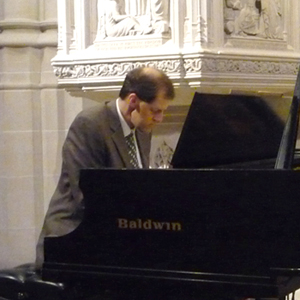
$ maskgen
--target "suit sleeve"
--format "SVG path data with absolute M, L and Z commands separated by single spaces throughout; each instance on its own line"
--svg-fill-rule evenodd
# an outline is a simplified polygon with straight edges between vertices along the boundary
M 102 130 L 105 125 L 105 120 L 101 119 L 101 115 L 99 110 L 96 109 L 91 111 L 80 113 L 75 119 L 70 127 L 63 146 L 62 157 L 62 168 L 61 173 L 57 187 L 52 197 L 45 219 L 41 234 L 40 235 L 36 250 L 36 267 L 40 268 L 44 259 L 44 254 L 43 245 L 45 236 L 60 236 L 68 234 L 78 226 L 83 218 L 84 209 L 83 196 L 78 186 L 80 169 L 85 168 L 100 168 L 104 166 L 106 158 L 106 136 L 101 133 L 106 131 Z
M 83 114 L 79 114 L 75 119 L 71 125 L 64 143 L 62 153 L 62 168 L 60 178 L 57 187 L 51 200 L 45 221 L 44 227 L 46 234 L 63 235 L 68 233 L 78 226 L 83 217 L 84 206 L 82 193 L 79 187 L 79 181 L 80 169 L 87 168 L 100 168 L 104 166 L 106 153 L 104 138 L 101 133 L 101 126 L 99 121 L 95 118 L 88 117 Z
M 88 118 L 83 115 L 79 115 L 74 121 L 70 128 L 63 147 L 63 158 L 64 168 L 68 177 L 71 186 L 72 194 L 75 199 L 82 198 L 82 196 L 78 186 L 79 182 L 79 175 L 80 169 L 87 168 L 100 168 L 105 166 L 106 154 L 104 139 L 101 133 L 101 126 L 93 119 Z

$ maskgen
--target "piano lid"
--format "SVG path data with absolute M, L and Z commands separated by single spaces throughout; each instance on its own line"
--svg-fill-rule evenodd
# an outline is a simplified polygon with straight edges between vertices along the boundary
M 184 124 L 183 129 L 173 156 L 171 164 L 173 168 L 217 168 L 221 166 L 240 166 L 245 167 L 245 162 L 251 162 L 246 168 L 252 163 L 252 168 L 258 166 L 257 162 L 269 162 L 271 159 L 271 168 L 273 168 L 284 129 L 284 117 L 278 113 L 274 107 L 274 101 L 278 101 L 278 99 L 268 99 L 256 96 L 236 95 L 228 95 L 206 94 L 195 93 L 194 97 Z M 283 108 L 283 104 L 286 104 L 285 99 L 279 99 L 282 103 L 277 104 Z M 290 99 L 288 105 L 290 105 Z

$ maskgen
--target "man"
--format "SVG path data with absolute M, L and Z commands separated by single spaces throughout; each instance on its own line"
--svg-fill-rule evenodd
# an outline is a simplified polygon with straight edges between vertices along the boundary
M 164 112 L 174 97 L 174 89 L 171 81 L 163 72 L 154 68 L 143 67 L 132 70 L 127 75 L 119 94 L 119 98 L 115 101 L 106 103 L 83 111 L 76 117 L 71 126 L 63 146 L 62 157 L 62 169 L 59 181 L 49 206 L 37 247 L 36 267 L 41 268 L 43 261 L 43 241 L 45 236 L 62 236 L 74 230 L 82 221 L 84 209 L 83 196 L 78 186 L 80 169 L 87 168 L 147 168 L 149 164 L 149 158 L 151 131 L 154 125 L 162 121 Z M 126 143 L 127 136 L 133 135 L 133 146 L 136 153 L 134 160 L 131 156 L 132 152 Z

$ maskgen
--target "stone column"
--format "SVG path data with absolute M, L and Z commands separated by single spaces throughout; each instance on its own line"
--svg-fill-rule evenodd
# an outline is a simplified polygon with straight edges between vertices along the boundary
M 72 35 L 71 24 L 71 14 L 72 14 L 70 2 L 69 0 L 59 0 L 61 1 L 57 1 L 58 15 L 57 13 L 58 21 L 58 54 L 68 54 L 71 42 Z
M 55 0 L 10 0 L 0 2 L 0 76 L 1 80 L 0 87 L 0 222 L 0 268 L 12 267 L 17 265 L 35 261 L 35 245 L 49 201 L 55 187 L 60 169 L 61 146 L 67 129 L 74 116 L 82 107 L 82 101 L 73 98 L 62 89 L 57 90 L 57 83 L 50 60 L 57 54 L 57 9 Z M 60 42 L 68 43 L 67 39 Z

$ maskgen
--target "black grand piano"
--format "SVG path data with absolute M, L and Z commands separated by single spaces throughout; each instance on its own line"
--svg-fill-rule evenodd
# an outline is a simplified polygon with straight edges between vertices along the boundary
M 104 295 L 122 299 L 208 299 L 282 298 L 300 288 L 300 174 L 294 152 L 297 133 L 300 88 L 298 78 L 287 122 L 278 117 L 272 108 L 261 98 L 256 96 L 210 95 L 196 93 L 185 123 L 172 160 L 172 168 L 143 170 L 90 169 L 81 170 L 80 185 L 84 195 L 86 209 L 84 219 L 77 229 L 65 236 L 45 238 L 45 260 L 42 272 L 43 279 L 80 285 L 93 294 Z

